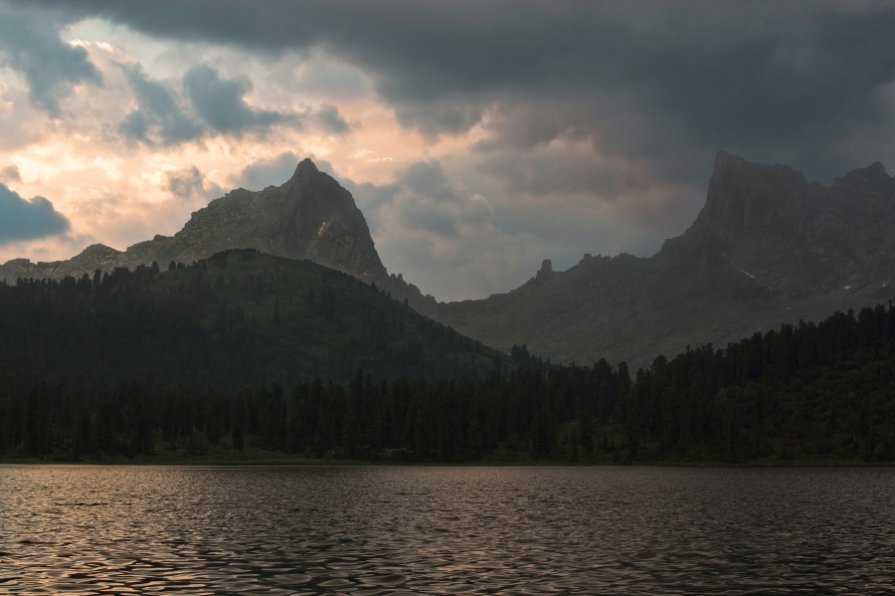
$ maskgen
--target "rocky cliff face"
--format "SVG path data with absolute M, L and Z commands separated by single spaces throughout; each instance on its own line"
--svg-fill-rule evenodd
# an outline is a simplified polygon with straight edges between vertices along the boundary
M 895 181 L 879 163 L 850 172 L 828 186 L 806 182 L 802 173 L 786 166 L 755 164 L 721 151 L 716 158 L 704 208 L 683 235 L 666 241 L 661 251 L 650 259 L 624 255 L 613 258 L 586 258 L 567 271 L 539 275 L 516 290 L 482 300 L 440 305 L 436 316 L 464 333 L 501 349 L 526 342 L 531 352 L 561 361 L 591 362 L 601 357 L 643 365 L 659 354 L 675 354 L 690 345 L 712 342 L 719 346 L 757 330 L 829 316 L 836 310 L 863 306 L 890 299 L 895 278 Z
M 92 273 L 97 269 L 109 270 L 119 266 L 132 267 L 157 261 L 162 268 L 170 261 L 189 263 L 228 249 L 251 248 L 277 256 L 306 259 L 350 274 L 361 279 L 372 281 L 388 277 L 376 250 L 365 220 L 350 194 L 331 177 L 319 171 L 310 159 L 306 159 L 298 165 L 292 178 L 281 186 L 267 188 L 258 192 L 237 189 L 214 201 L 194 214 L 181 231 L 171 237 L 157 236 L 151 240 L 139 243 L 122 252 L 97 244 L 68 261 L 35 264 L 19 259 L 0 266 L 0 278 L 11 282 L 20 277 L 59 277 Z
M 681 237 L 665 242 L 660 258 L 675 256 L 692 257 L 696 253 L 710 251 L 716 259 L 735 267 L 764 287 L 794 297 L 811 295 L 848 285 L 855 287 L 888 282 L 892 272 L 895 235 L 891 227 L 895 219 L 895 183 L 880 163 L 852 171 L 829 186 L 806 182 L 802 173 L 785 166 L 754 164 L 722 152 L 717 158 L 705 205 L 693 225 Z

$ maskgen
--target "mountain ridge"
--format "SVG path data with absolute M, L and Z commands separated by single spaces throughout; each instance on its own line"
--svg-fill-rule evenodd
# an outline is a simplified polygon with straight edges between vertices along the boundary
M 828 185 L 806 181 L 804 173 L 786 165 L 754 163 L 721 150 L 716 156 L 703 207 L 685 232 L 667 240 L 653 257 L 587 255 L 567 271 L 555 271 L 547 258 L 535 275 L 520 287 L 482 299 L 440 303 L 397 275 L 389 274 L 380 260 L 368 228 L 350 193 L 306 158 L 287 182 L 258 191 L 235 189 L 198 210 L 177 234 L 138 243 L 121 252 L 94 244 L 69 261 L 35 264 L 19 258 L 0 266 L 0 280 L 33 277 L 58 277 L 157 263 L 164 267 L 168 260 L 190 263 L 226 249 L 250 248 L 281 257 L 307 259 L 371 283 L 428 316 L 486 344 L 509 353 L 511 346 L 526 344 L 531 352 L 560 362 L 623 361 L 642 366 L 659 354 L 674 354 L 690 345 L 731 341 L 747 333 L 805 319 L 820 319 L 833 312 L 890 299 L 895 273 L 895 182 L 880 161 L 848 172 Z
M 684 233 L 666 241 L 654 256 L 585 257 L 570 269 L 541 278 L 540 274 L 513 291 L 483 299 L 440 305 L 438 319 L 500 350 L 525 342 L 532 352 L 564 362 L 606 359 L 644 365 L 657 355 L 675 353 L 690 345 L 713 343 L 721 345 L 755 329 L 769 329 L 785 322 L 823 318 L 838 309 L 854 308 L 889 298 L 895 271 L 895 237 L 890 228 L 895 219 L 895 183 L 879 162 L 849 172 L 828 186 L 805 180 L 803 173 L 788 166 L 757 164 L 722 151 L 716 157 L 704 207 Z

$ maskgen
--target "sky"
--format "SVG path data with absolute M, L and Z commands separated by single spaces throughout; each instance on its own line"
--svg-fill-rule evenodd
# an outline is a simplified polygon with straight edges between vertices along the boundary
M 287 181 L 299 160 L 309 157 L 353 192 L 386 267 L 442 300 L 482 297 L 521 285 L 549 257 L 557 270 L 574 265 L 585 253 L 653 255 L 664 239 L 682 233 L 703 204 L 715 153 L 722 149 L 758 162 L 791 164 L 820 182 L 878 160 L 893 168 L 895 154 L 895 1 L 789 2 L 490 0 L 479 2 L 434 1 L 164 0 L 143 3 L 112 0 L 0 0 L 0 262 L 13 258 L 62 260 L 97 242 L 121 249 L 155 235 L 176 233 L 192 213 L 234 187 L 257 189 Z

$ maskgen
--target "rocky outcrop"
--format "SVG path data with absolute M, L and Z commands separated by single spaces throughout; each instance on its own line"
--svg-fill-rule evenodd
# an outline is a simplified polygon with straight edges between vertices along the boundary
M 541 267 L 536 274 L 535 280 L 540 281 L 544 281 L 552 277 L 554 272 L 552 265 L 552 261 L 549 259 L 544 259 L 542 263 Z
M 786 166 L 754 164 L 722 152 L 717 158 L 705 205 L 693 225 L 680 238 L 667 242 L 659 256 L 665 258 L 680 253 L 691 256 L 698 252 L 712 251 L 717 259 L 735 267 L 765 287 L 792 297 L 807 296 L 849 285 L 854 286 L 885 282 L 892 273 L 895 237 L 891 227 L 895 219 L 895 184 L 880 163 L 848 173 L 828 186 L 806 182 L 802 173 Z
M 350 194 L 331 177 L 319 171 L 308 158 L 298 165 L 292 178 L 283 185 L 254 192 L 243 189 L 234 190 L 195 213 L 180 232 L 170 239 L 158 238 L 145 247 L 140 244 L 133 248 L 134 252 L 149 253 L 160 251 L 173 260 L 188 262 L 230 248 L 253 248 L 265 253 L 292 258 L 303 258 L 350 274 L 363 279 L 378 279 L 386 273 L 376 251 L 365 220 Z

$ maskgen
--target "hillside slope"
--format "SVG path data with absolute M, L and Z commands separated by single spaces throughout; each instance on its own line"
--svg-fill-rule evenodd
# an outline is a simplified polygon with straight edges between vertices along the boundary
M 154 267 L 140 267 L 134 273 L 122 268 L 106 275 L 58 281 L 30 280 L 11 287 L 0 283 L 0 357 L 6 374 L 52 378 L 53 374 L 105 378 L 147 375 L 164 382 L 235 388 L 275 382 L 288 384 L 317 377 L 345 380 L 359 368 L 375 375 L 451 376 L 487 372 L 504 357 L 395 301 L 381 291 L 350 276 L 312 263 L 264 255 L 250 249 L 219 254 L 193 265 L 160 272 Z

